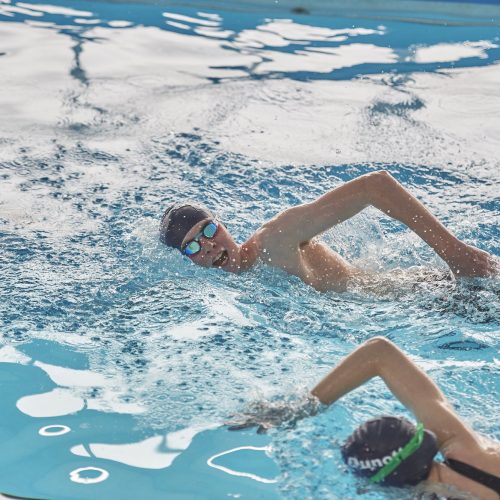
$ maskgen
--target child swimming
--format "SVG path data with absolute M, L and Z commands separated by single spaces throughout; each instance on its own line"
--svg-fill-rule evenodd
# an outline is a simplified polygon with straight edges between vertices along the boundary
M 467 244 L 456 237 L 417 199 L 386 171 L 377 171 L 356 178 L 328 192 L 314 201 L 289 208 L 265 223 L 243 244 L 236 243 L 224 225 L 206 208 L 200 205 L 181 202 L 168 208 L 163 215 L 160 226 L 160 240 L 169 247 L 175 248 L 197 265 L 208 268 L 219 268 L 230 273 L 239 273 L 251 269 L 258 261 L 285 270 L 321 292 L 332 291 L 345 292 L 352 281 L 370 286 L 373 281 L 373 274 L 358 268 L 347 261 L 318 238 L 323 232 L 352 217 L 368 206 L 372 206 L 406 225 L 431 247 L 447 264 L 455 277 L 485 277 L 498 274 L 499 270 L 498 260 L 486 252 Z

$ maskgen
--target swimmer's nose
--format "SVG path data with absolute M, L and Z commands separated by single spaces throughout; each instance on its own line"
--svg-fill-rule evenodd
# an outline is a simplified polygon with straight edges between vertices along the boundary
M 205 251 L 206 254 L 208 254 L 213 250 L 214 246 L 214 242 L 210 239 L 204 239 L 202 246 Z

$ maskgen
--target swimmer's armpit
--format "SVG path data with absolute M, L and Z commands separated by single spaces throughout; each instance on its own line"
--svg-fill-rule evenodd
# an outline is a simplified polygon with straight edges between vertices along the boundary
M 308 394 L 300 398 L 292 400 L 266 400 L 253 402 L 242 412 L 232 416 L 226 424 L 229 430 L 240 430 L 253 427 L 257 427 L 257 433 L 265 433 L 270 429 L 276 427 L 293 428 L 298 421 L 304 418 L 316 415 L 320 410 L 322 406 L 318 399 L 310 394 Z

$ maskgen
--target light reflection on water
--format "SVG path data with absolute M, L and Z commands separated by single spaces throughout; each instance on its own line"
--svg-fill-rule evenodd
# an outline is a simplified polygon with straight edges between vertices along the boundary
M 279 393 L 292 394 L 312 384 L 353 347 L 373 335 L 385 335 L 404 347 L 436 378 L 462 414 L 479 431 L 499 437 L 493 413 L 499 392 L 497 355 L 500 308 L 498 280 L 469 284 L 408 282 L 384 298 L 360 293 L 321 295 L 280 272 L 262 268 L 240 278 L 195 268 L 157 244 L 158 213 L 174 198 L 200 198 L 219 213 L 240 240 L 284 207 L 311 200 L 339 183 L 377 168 L 387 168 L 435 211 L 461 238 L 499 255 L 498 192 L 499 153 L 498 26 L 456 23 L 450 28 L 384 19 L 276 15 L 119 4 L 64 2 L 59 5 L 4 1 L 0 5 L 0 115 L 0 173 L 1 265 L 0 350 L 2 448 L 0 485 L 15 493 L 52 497 L 55 490 L 77 498 L 70 476 L 91 480 L 101 469 L 110 475 L 98 484 L 100 498 L 131 497 L 210 491 L 214 497 L 249 492 L 255 497 L 324 498 L 356 496 L 356 483 L 345 473 L 335 446 L 365 416 L 403 411 L 376 382 L 316 418 L 301 422 L 296 430 L 260 436 L 251 433 L 230 433 L 218 427 L 249 400 Z M 374 270 L 430 266 L 443 270 L 443 264 L 419 240 L 370 210 L 326 235 L 327 241 L 349 259 Z M 272 450 L 243 456 L 227 452 L 243 447 Z M 52 428 L 72 431 L 49 437 L 39 430 Z M 42 465 L 48 451 L 51 458 L 46 479 Z M 257 480 L 279 477 L 277 486 Z M 375 488 L 373 497 L 387 497 Z
M 191 67 L 197 51 L 185 52 L 189 45 L 201 47 L 203 55 L 196 64 L 198 71 L 205 67 L 197 76 L 217 80 L 245 76 L 256 77 L 273 77 L 282 72 L 297 78 L 314 78 L 316 73 L 333 78 L 349 78 L 361 74 L 379 73 L 380 67 L 365 66 L 386 63 L 384 70 L 412 71 L 441 69 L 449 66 L 445 64 L 471 58 L 482 59 L 495 58 L 498 54 L 498 27 L 485 25 L 481 32 L 483 36 L 489 33 L 492 40 L 456 40 L 457 36 L 478 35 L 467 25 L 454 28 L 455 33 L 450 32 L 450 43 L 444 43 L 441 37 L 442 27 L 426 27 L 427 32 L 410 34 L 401 40 L 401 32 L 393 39 L 395 21 L 389 21 L 386 26 L 365 20 L 366 26 L 347 26 L 351 21 L 346 19 L 340 28 L 307 24 L 306 19 L 324 23 L 321 18 L 273 19 L 250 15 L 239 31 L 226 29 L 226 24 L 234 21 L 235 16 L 227 13 L 227 20 L 218 14 L 195 11 L 190 15 L 166 11 L 151 6 L 141 8 L 129 6 L 125 13 L 138 16 L 140 20 L 108 19 L 94 18 L 98 13 L 64 7 L 16 2 L 0 4 L 0 14 L 7 18 L 24 20 L 27 25 L 56 30 L 78 42 L 73 48 L 78 59 L 84 43 L 88 52 L 92 52 L 92 46 L 99 49 L 97 55 L 88 54 L 89 59 L 85 66 L 98 69 L 100 61 L 113 62 L 118 55 L 125 57 L 124 51 L 131 55 L 140 50 L 144 65 L 151 69 L 152 57 L 162 46 L 169 49 L 162 52 L 162 59 L 155 58 L 155 65 L 176 60 L 177 65 L 188 55 Z M 141 43 L 127 44 L 121 31 L 125 27 L 138 33 L 131 35 L 136 41 L 140 35 Z M 90 4 L 110 15 L 113 11 L 105 4 Z M 438 43 L 422 44 L 422 39 L 437 39 Z M 356 71 L 338 73 L 339 69 L 357 67 Z M 136 64 L 138 58 L 129 56 L 127 62 Z M 117 66 L 107 68 L 116 76 Z M 110 42 L 118 36 L 118 48 Z M 219 61 L 215 53 L 206 52 L 211 49 L 216 52 L 219 48 Z M 135 73 L 136 68 L 131 67 L 128 73 Z

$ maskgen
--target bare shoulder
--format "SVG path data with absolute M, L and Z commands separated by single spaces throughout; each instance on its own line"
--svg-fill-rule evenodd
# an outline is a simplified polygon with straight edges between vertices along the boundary
M 278 226 L 273 223 L 273 220 L 267 222 L 255 231 L 251 236 L 242 246 L 242 251 L 249 256 L 249 260 L 254 261 L 260 258 L 270 257 L 280 249 L 281 234 L 282 234 Z
M 282 222 L 283 220 L 281 215 L 285 212 L 280 212 L 271 219 L 262 224 L 254 233 L 251 238 L 253 240 L 257 243 L 261 250 L 271 245 L 284 234 L 284 230 Z
M 310 223 L 310 203 L 303 204 L 288 208 L 280 212 L 261 226 L 262 236 L 267 242 L 275 242 L 288 244 L 291 242 L 299 244 L 308 242 L 310 238 L 303 236 L 303 229 L 307 227 Z
M 272 231 L 280 228 L 289 221 L 293 217 L 295 212 L 296 212 L 298 207 L 290 207 L 278 213 L 273 217 L 266 222 L 261 226 L 261 229 L 267 229 Z
M 274 267 L 281 268 L 293 274 L 297 274 L 300 266 L 301 256 L 299 252 L 299 245 L 292 241 L 287 237 L 286 230 L 280 223 L 280 219 L 281 213 L 277 216 L 263 224 L 242 246 L 242 251 L 245 256 L 248 256 L 247 261 L 253 263 L 259 259 L 263 262 Z
M 258 254 L 257 255 L 261 253 L 263 244 L 263 238 L 262 227 L 256 231 L 243 243 L 242 248 L 253 253 Z

